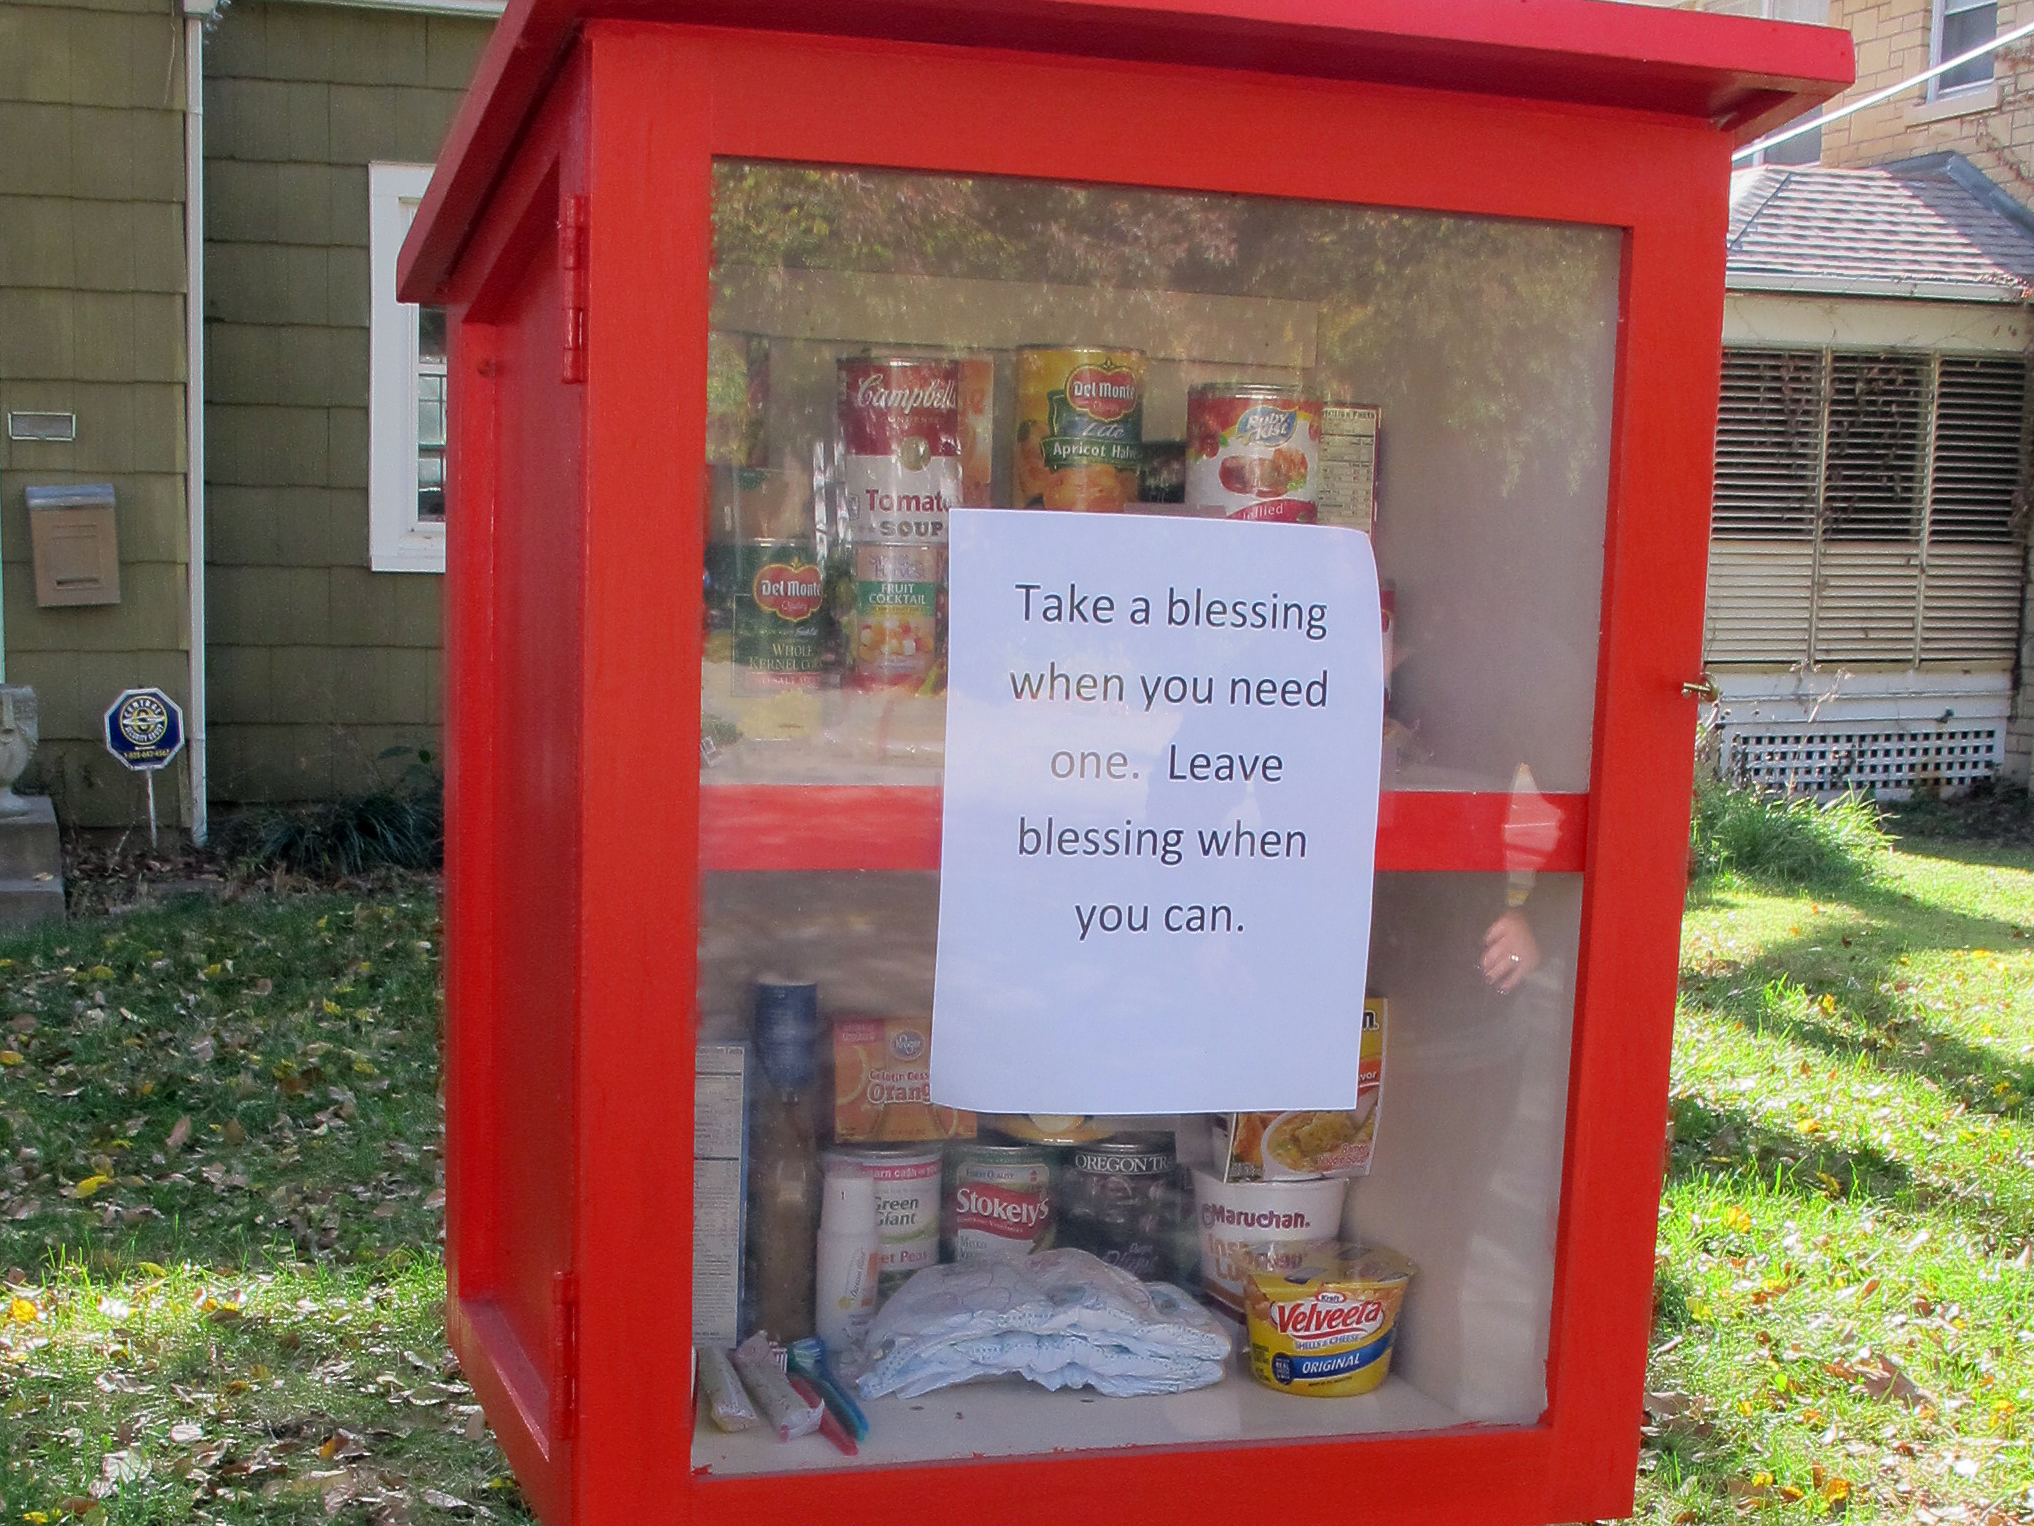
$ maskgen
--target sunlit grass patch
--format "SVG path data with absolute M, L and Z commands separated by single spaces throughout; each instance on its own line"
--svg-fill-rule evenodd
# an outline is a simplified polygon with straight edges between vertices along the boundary
M 1840 891 L 1772 892 L 1740 880 L 1698 887 L 1684 928 L 1670 1176 L 1661 1209 L 1655 1338 L 1640 1515 L 1655 1522 L 1757 1518 L 2004 1522 L 2034 1519 L 2030 1416 L 2034 1408 L 2034 854 L 1909 842 L 1875 875 Z

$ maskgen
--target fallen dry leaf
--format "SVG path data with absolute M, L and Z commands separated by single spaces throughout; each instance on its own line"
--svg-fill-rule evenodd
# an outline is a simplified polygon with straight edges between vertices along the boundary
M 166 1140 L 166 1149 L 173 1153 L 181 1150 L 190 1138 L 192 1127 L 191 1118 L 187 1115 L 179 1117 L 173 1125 Z

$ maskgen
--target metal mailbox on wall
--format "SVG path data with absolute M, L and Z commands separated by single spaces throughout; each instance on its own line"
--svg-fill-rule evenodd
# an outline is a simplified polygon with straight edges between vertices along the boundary
M 448 1261 L 450 1333 L 530 1499 L 552 1523 L 720 1518 L 892 1521 L 934 1499 L 957 1519 L 1171 1521 L 1189 1497 L 1198 1513 L 1552 1523 L 1627 1510 L 1636 1463 L 1689 792 L 1731 150 L 1850 82 L 1849 38 L 1829 30 L 1571 0 L 865 5 L 516 0 L 494 35 L 404 252 L 403 296 L 450 308 Z M 862 1417 L 794 1438 L 715 1425 L 694 1390 L 733 1341 L 787 1344 L 818 1330 Z M 1267 1347 L 1268 1308 L 1339 1246 L 1392 1252 L 1329 1271 L 1397 1302 L 1388 1363 L 1333 1391 L 1382 1347 Z M 839 1271 L 860 1234 L 881 1270 L 869 1297 Z

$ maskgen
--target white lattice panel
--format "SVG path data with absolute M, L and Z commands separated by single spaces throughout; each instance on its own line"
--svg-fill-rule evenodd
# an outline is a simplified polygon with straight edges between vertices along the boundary
M 1723 728 L 1723 764 L 1726 774 L 1770 789 L 1828 797 L 1851 788 L 1894 800 L 1920 794 L 1953 796 L 1992 776 L 1998 768 L 2003 744 L 2003 723 L 1974 720 L 1933 726 L 1753 725 Z

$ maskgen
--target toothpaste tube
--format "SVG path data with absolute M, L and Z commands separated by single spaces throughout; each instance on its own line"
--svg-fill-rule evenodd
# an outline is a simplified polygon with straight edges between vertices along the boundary
M 809 1402 L 797 1392 L 779 1365 L 766 1336 L 759 1331 L 735 1348 L 731 1360 L 766 1424 L 785 1442 L 818 1430 L 825 1411 L 823 1402 Z
M 697 1351 L 698 1385 L 710 1417 L 717 1428 L 725 1432 L 736 1432 L 752 1429 L 760 1423 L 760 1419 L 733 1366 L 726 1351 L 718 1347 L 706 1346 Z

